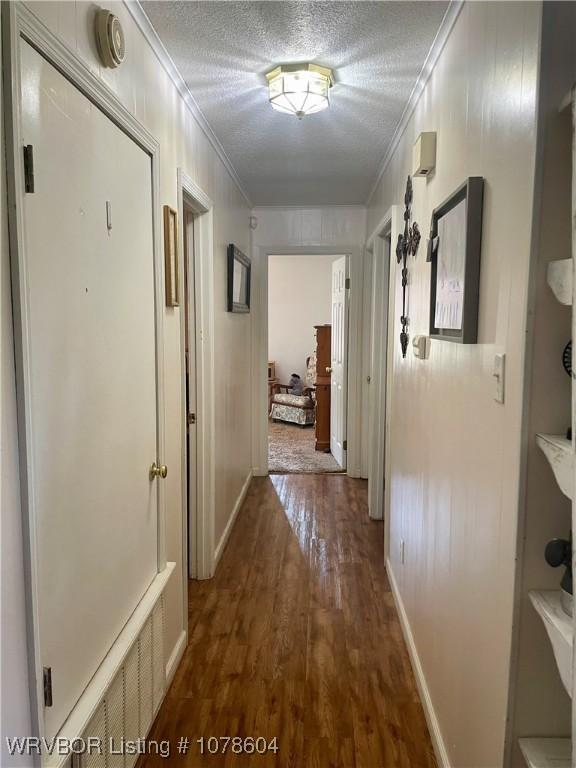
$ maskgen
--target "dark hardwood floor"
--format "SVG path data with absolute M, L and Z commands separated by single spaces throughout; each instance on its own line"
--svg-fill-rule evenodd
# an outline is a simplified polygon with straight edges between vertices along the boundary
M 368 520 L 366 482 L 341 475 L 279 475 L 254 480 L 213 580 L 189 583 L 189 645 L 149 738 L 171 740 L 170 760 L 147 756 L 139 761 L 140 768 L 174 765 L 191 767 L 328 768 L 434 768 L 432 746 L 383 563 L 383 524 Z M 230 744 L 225 754 L 201 755 L 197 738 L 219 737 L 277 737 L 278 753 L 234 755 Z M 181 736 L 190 738 L 188 754 L 178 756 L 176 746 Z

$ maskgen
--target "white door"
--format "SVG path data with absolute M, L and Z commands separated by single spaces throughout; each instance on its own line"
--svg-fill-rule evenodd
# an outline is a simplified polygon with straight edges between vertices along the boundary
M 332 263 L 332 318 L 331 341 L 331 383 L 330 446 L 332 454 L 342 468 L 346 469 L 346 385 L 348 321 L 346 280 L 347 276 L 347 257 L 343 256 Z
M 44 710 L 45 734 L 51 738 L 59 729 L 156 574 L 158 566 L 157 543 L 158 481 L 150 481 L 149 468 L 157 458 L 157 417 L 154 262 L 152 216 L 151 158 L 30 46 L 22 44 L 22 136 L 34 149 L 35 190 L 24 195 L 26 319 L 24 355 L 29 377 L 26 400 L 30 460 L 28 467 L 35 520 L 39 651 L 42 665 L 52 669 L 53 705 Z
M 188 569 L 190 578 L 197 578 L 197 548 L 198 544 L 197 529 L 197 394 L 196 371 L 196 294 L 195 271 L 194 213 L 185 207 L 184 219 L 185 298 L 186 297 L 185 314 L 186 385 L 187 473 L 188 527 Z

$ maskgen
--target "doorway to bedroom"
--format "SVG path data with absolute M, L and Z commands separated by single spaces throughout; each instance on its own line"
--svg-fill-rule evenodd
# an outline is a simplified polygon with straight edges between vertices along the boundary
M 348 257 L 341 255 L 269 255 L 268 260 L 268 464 L 270 473 L 339 473 L 346 471 L 347 358 L 348 336 Z

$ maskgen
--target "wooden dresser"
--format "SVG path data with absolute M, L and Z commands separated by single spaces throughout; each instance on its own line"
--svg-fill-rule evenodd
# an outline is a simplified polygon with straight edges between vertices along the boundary
M 327 325 L 315 326 L 316 334 L 316 353 L 317 359 L 316 372 L 316 404 L 315 447 L 316 451 L 330 452 L 330 410 L 331 388 L 331 326 Z

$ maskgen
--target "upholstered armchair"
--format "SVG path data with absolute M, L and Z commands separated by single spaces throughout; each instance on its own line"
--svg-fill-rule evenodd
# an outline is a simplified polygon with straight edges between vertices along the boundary
M 315 424 L 315 386 L 310 386 L 304 387 L 301 395 L 293 394 L 290 391 L 290 385 L 277 385 L 277 391 L 272 398 L 270 417 L 274 422 L 281 421 L 297 424 L 303 427 Z M 310 357 L 306 362 L 309 363 Z

